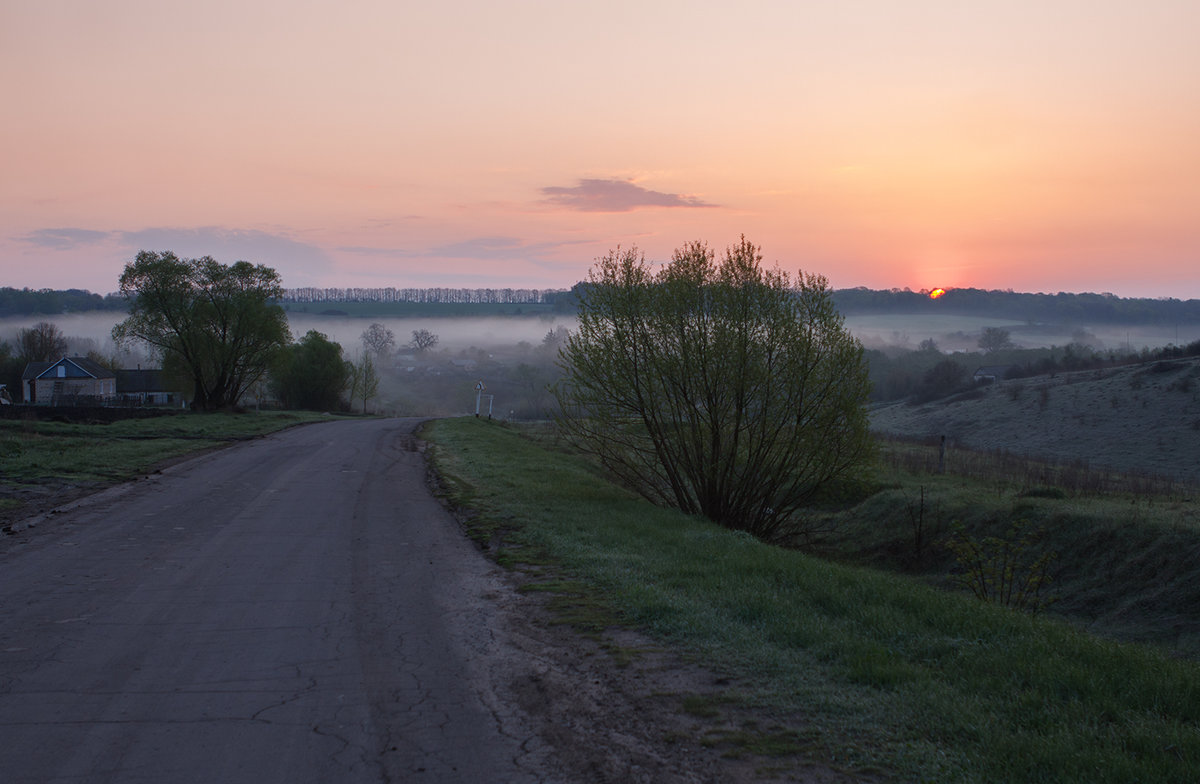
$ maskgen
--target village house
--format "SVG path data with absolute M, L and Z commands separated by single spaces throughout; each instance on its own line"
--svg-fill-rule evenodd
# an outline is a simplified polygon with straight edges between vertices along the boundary
M 973 375 L 973 380 L 975 384 L 988 383 L 992 383 L 1006 378 L 1009 372 L 1013 369 L 1013 365 L 998 365 L 994 366 L 983 366 L 978 368 Z
M 116 389 L 124 404 L 136 403 L 140 405 L 169 405 L 175 403 L 176 395 L 166 387 L 162 370 L 158 369 L 122 369 L 116 371 Z
M 116 396 L 116 377 L 112 371 L 84 357 L 64 357 L 56 362 L 34 362 L 27 365 L 21 379 L 24 402 L 40 405 L 69 405 L 102 402 Z

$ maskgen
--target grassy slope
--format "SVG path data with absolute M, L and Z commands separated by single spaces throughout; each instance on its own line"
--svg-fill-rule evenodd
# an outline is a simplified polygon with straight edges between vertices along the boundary
M 1047 471 L 1045 466 L 995 455 L 955 452 L 943 476 L 913 466 L 903 453 L 924 451 L 936 456 L 936 448 L 885 443 L 879 490 L 858 503 L 812 515 L 803 523 L 814 531 L 801 539 L 807 549 L 844 561 L 923 576 L 943 585 L 959 566 L 945 545 L 954 524 L 976 539 L 1007 536 L 1014 521 L 1044 533 L 1044 539 L 1026 553 L 1027 561 L 1047 552 L 1055 554 L 1049 570 L 1050 611 L 1098 634 L 1164 645 L 1175 654 L 1200 659 L 1200 524 L 1192 488 L 1172 484 L 1169 491 L 1137 481 L 1122 486 L 1110 472 Z M 918 552 L 914 522 L 923 521 L 923 544 Z
M 471 419 L 437 421 L 428 430 L 438 467 L 460 499 L 482 513 L 473 523 L 478 536 L 508 542 L 503 557 L 512 561 L 550 559 L 612 606 L 624 619 L 687 650 L 747 685 L 736 697 L 791 727 L 791 736 L 803 753 L 862 768 L 878 768 L 908 780 L 967 781 L 1200 781 L 1200 667 L 1151 649 L 1095 639 L 1049 619 L 1031 617 L 930 588 L 915 579 L 837 564 L 767 546 L 699 520 L 648 505 L 600 479 L 583 460 L 546 449 L 497 424 Z

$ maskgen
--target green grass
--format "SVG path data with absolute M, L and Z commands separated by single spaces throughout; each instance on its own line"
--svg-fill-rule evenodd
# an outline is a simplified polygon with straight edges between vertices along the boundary
M 771 717 L 766 730 L 747 732 L 767 749 L 794 748 L 838 766 L 885 771 L 902 780 L 960 782 L 1190 782 L 1200 780 L 1200 667 L 1155 649 L 1094 638 L 1053 619 L 1025 615 L 934 588 L 915 578 L 837 563 L 770 546 L 698 519 L 651 506 L 601 479 L 587 462 L 537 443 L 499 424 L 471 418 L 433 422 L 426 433 L 435 444 L 434 460 L 454 495 L 480 513 L 474 522 L 494 548 L 518 565 L 527 551 L 540 571 L 555 563 L 565 578 L 589 587 L 625 623 L 641 628 L 737 680 L 739 702 Z M 748 737 L 740 745 L 752 753 Z
M 150 418 L 122 420 L 106 424 L 0 419 L 0 477 L 9 484 L 57 482 L 103 484 L 124 480 L 149 471 L 158 463 L 193 452 L 261 435 L 296 424 L 321 420 L 329 417 L 303 412 L 273 412 L 230 414 L 199 414 L 181 413 Z

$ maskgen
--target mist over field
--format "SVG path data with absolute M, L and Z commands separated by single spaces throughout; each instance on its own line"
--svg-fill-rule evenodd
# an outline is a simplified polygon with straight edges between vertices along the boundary
M 572 317 L 390 318 L 340 317 L 288 312 L 288 322 L 294 338 L 299 339 L 309 330 L 316 330 L 342 345 L 348 358 L 352 358 L 362 351 L 361 334 L 371 323 L 381 323 L 395 333 L 398 350 L 402 353 L 414 330 L 426 329 L 439 336 L 438 351 L 458 352 L 475 348 L 487 351 L 505 347 L 515 347 L 523 341 L 535 345 L 540 344 L 546 334 L 560 326 L 571 329 L 576 325 Z M 71 353 L 84 353 L 92 347 L 106 355 L 118 353 L 111 337 L 111 328 L 125 317 L 124 313 L 100 312 L 94 313 L 12 317 L 0 320 L 0 339 L 14 344 L 18 330 L 42 321 L 53 322 L 71 341 Z
M 980 331 L 987 326 L 1009 329 L 1014 343 L 1021 348 L 1042 348 L 1082 341 L 1099 350 L 1111 349 L 1136 351 L 1170 344 L 1183 345 L 1200 339 L 1200 324 L 1131 326 L 1117 325 L 1082 326 L 1078 325 L 1028 324 L 1019 320 L 946 314 L 872 314 L 848 316 L 845 321 L 847 328 L 868 347 L 916 348 L 923 340 L 933 339 L 942 351 L 974 351 Z M 515 347 L 524 342 L 537 346 L 547 333 L 558 328 L 574 329 L 575 319 L 564 316 L 549 317 L 387 318 L 324 316 L 289 311 L 288 318 L 292 334 L 297 340 L 312 328 L 341 344 L 349 359 L 361 352 L 361 333 L 372 323 L 381 323 L 395 333 L 398 350 L 402 350 L 414 330 L 425 329 L 439 336 L 438 351 L 461 352 L 473 348 L 489 351 Z M 71 341 L 71 352 L 82 354 L 94 349 L 105 355 L 119 354 L 111 338 L 112 327 L 125 317 L 122 313 L 100 312 L 43 316 L 23 316 L 0 319 L 0 339 L 13 344 L 18 330 L 44 320 L 56 324 Z
M 1022 320 L 944 314 L 867 314 L 848 316 L 845 320 L 846 327 L 869 348 L 897 347 L 916 349 L 924 339 L 933 339 L 942 352 L 975 351 L 980 333 L 985 327 L 999 327 L 1009 331 L 1014 344 L 1021 348 L 1045 348 L 1082 342 L 1098 350 L 1139 351 L 1144 348 L 1157 348 L 1168 344 L 1183 345 L 1200 339 L 1200 324 L 1170 325 L 1076 325 L 1030 324 Z
M 380 323 L 394 332 L 398 351 L 405 354 L 404 347 L 411 339 L 413 330 L 426 329 L 439 337 L 435 351 L 462 352 L 473 348 L 485 351 L 514 348 L 523 342 L 536 346 L 542 342 L 547 333 L 559 327 L 574 329 L 575 318 L 565 317 L 548 318 L 534 317 L 400 318 L 338 317 L 289 312 L 288 319 L 293 334 L 297 339 L 310 330 L 316 330 L 342 345 L 347 357 L 354 357 L 362 351 L 361 335 L 371 323 Z

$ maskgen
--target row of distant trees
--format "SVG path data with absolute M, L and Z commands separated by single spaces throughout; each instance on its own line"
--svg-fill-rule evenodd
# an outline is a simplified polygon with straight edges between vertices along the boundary
M 116 294 L 102 296 L 85 290 L 75 289 L 59 290 L 0 287 L 0 317 L 19 315 L 45 315 L 102 310 L 124 310 L 126 306 L 124 298 Z
M 451 288 L 443 287 L 421 288 L 399 288 L 393 287 L 367 288 L 303 287 L 283 290 L 280 301 L 284 303 L 367 302 L 393 303 L 506 304 L 554 304 L 561 296 L 571 293 L 560 289 L 502 288 Z
M 928 291 L 913 291 L 905 289 L 878 290 L 856 288 L 836 290 L 831 296 L 842 314 L 894 313 L 899 314 L 944 313 L 1022 320 L 1034 323 L 1137 324 L 1176 324 L 1200 322 L 1200 299 L 1182 300 L 1170 298 L 1121 298 L 1112 294 L 1068 293 L 1047 294 L 965 288 L 951 289 L 937 299 L 930 298 Z
M 832 302 L 843 315 L 874 314 L 952 313 L 1049 323 L 1124 324 L 1183 324 L 1200 322 L 1200 300 L 1122 298 L 1111 294 L 1073 293 L 1044 294 L 967 288 L 951 289 L 934 301 L 927 292 L 903 289 L 873 290 L 861 287 L 831 291 Z M 557 312 L 574 312 L 590 285 L 583 281 L 570 289 L 472 288 L 280 288 L 277 301 L 285 304 L 338 303 L 342 302 L 552 305 Z M 97 310 L 125 310 L 128 301 L 119 293 L 102 296 L 83 290 L 20 289 L 0 287 L 0 316 L 51 314 Z

